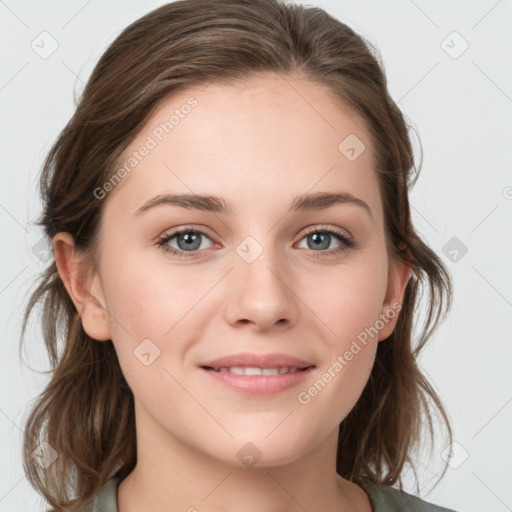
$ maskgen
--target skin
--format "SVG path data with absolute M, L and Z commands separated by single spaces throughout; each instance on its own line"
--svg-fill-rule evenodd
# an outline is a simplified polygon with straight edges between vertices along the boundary
M 361 119 L 335 102 L 325 87 L 295 76 L 258 75 L 243 83 L 193 87 L 166 100 L 129 145 L 126 155 L 142 146 L 153 129 L 193 96 L 199 103 L 104 199 L 95 265 L 75 249 L 70 234 L 58 233 L 53 242 L 59 273 L 82 318 L 84 329 L 96 341 L 112 340 L 127 381 L 135 396 L 138 462 L 133 472 L 121 483 L 117 495 L 119 512 L 186 510 L 238 512 L 317 511 L 371 511 L 369 498 L 359 486 L 336 475 L 337 427 L 355 405 L 370 375 L 378 343 L 390 336 L 398 318 L 397 313 L 325 387 L 307 404 L 298 403 L 297 392 L 307 390 L 351 345 L 358 335 L 401 301 L 411 270 L 399 263 L 390 269 L 385 246 L 383 213 L 370 137 Z M 248 396 L 220 385 L 196 366 L 202 362 L 237 352 L 284 353 L 311 361 L 317 366 L 305 383 L 272 396 Z M 163 204 L 138 215 L 134 213 L 151 197 L 170 192 L 214 194 L 232 203 L 235 209 L 231 214 L 194 210 Z M 310 212 L 287 212 L 289 204 L 299 194 L 345 190 L 366 202 L 372 214 L 349 202 Z M 182 226 L 207 230 L 195 257 L 181 258 L 164 252 L 157 239 Z M 304 233 L 306 227 L 340 229 L 359 246 L 328 256 L 324 252 L 344 245 L 332 234 L 328 249 L 317 248 Z M 352 162 L 337 149 L 341 141 L 353 132 L 367 148 Z M 146 367 L 133 352 L 145 338 L 159 348 L 160 356 Z M 264 250 L 250 265 L 235 250 L 250 235 Z M 244 466 L 236 454 L 249 441 L 261 452 L 261 459 L 252 467 Z M 168 245 L 186 252 L 175 237 Z

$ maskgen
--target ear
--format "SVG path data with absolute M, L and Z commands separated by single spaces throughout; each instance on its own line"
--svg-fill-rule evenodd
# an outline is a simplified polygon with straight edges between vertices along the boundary
M 388 285 L 386 294 L 382 308 L 381 317 L 385 325 L 379 331 L 378 340 L 383 341 L 391 335 L 395 327 L 399 317 L 399 313 L 403 300 L 404 293 L 412 271 L 410 267 L 397 258 L 395 258 L 391 266 L 388 278 Z M 404 243 L 401 249 L 411 259 L 412 257 L 410 250 Z
M 81 318 L 83 327 L 86 333 L 92 338 L 99 341 L 109 340 L 111 337 L 107 311 L 105 305 L 101 283 L 98 275 L 93 269 L 88 258 L 75 249 L 73 237 L 69 233 L 59 232 L 54 237 L 52 241 L 57 269 L 67 291 Z

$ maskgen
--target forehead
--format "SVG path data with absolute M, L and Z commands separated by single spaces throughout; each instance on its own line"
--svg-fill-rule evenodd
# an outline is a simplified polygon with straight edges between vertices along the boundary
M 376 176 L 373 170 L 373 148 L 363 120 L 337 101 L 326 86 L 291 76 L 267 75 L 236 83 L 212 83 L 186 89 L 165 99 L 141 129 L 119 160 L 117 168 L 125 167 L 124 177 L 109 195 L 109 203 L 119 196 L 129 210 L 134 211 L 151 195 L 170 192 L 215 194 L 225 197 L 233 204 L 261 200 L 263 193 L 268 204 L 270 193 L 275 201 L 288 204 L 288 198 L 309 192 L 342 190 L 362 198 L 379 211 L 380 201 Z

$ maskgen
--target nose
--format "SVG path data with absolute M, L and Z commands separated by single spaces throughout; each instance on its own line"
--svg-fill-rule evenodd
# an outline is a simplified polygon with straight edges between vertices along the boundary
M 274 329 L 282 330 L 288 328 L 296 323 L 298 315 L 298 298 L 293 289 L 293 278 L 283 256 L 266 247 L 254 261 L 235 255 L 234 266 L 228 276 L 229 280 L 226 284 L 226 290 L 227 298 L 224 311 L 227 321 L 232 325 L 239 327 L 249 325 L 256 331 L 264 332 Z

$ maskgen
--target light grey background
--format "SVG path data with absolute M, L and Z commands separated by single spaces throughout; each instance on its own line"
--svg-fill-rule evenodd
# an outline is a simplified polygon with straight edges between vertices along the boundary
M 433 338 L 420 361 L 451 416 L 456 444 L 446 477 L 428 495 L 443 461 L 443 440 L 436 436 L 437 448 L 418 463 L 422 498 L 464 512 L 512 510 L 512 452 L 511 448 L 512 406 L 511 348 L 512 336 L 512 230 L 512 69 L 509 61 L 512 48 L 512 4 L 511 0 L 459 1 L 454 2 L 398 0 L 384 2 L 355 0 L 339 2 L 333 0 L 304 2 L 322 7 L 372 41 L 381 52 L 392 95 L 417 130 L 425 153 L 420 178 L 412 193 L 413 222 L 423 237 L 441 256 L 452 273 L 455 287 L 454 304 L 449 316 Z M 0 224 L 2 228 L 0 283 L 2 355 L 0 423 L 1 453 L 0 510 L 44 510 L 43 502 L 26 481 L 21 463 L 21 429 L 29 405 L 49 378 L 19 364 L 18 351 L 21 317 L 28 291 L 44 264 L 33 250 L 42 236 L 31 224 L 41 210 L 35 182 L 45 154 L 73 112 L 73 93 L 79 94 L 100 54 L 126 25 L 164 2 L 138 1 L 17 1 L 0 1 L 0 24 L 2 65 L 0 70 L 1 144 Z M 28 334 L 29 364 L 37 370 L 47 370 L 48 364 L 37 326 L 32 323 Z M 54 53 L 43 59 L 30 44 L 51 48 L 51 38 L 39 35 L 46 30 L 59 45 Z M 414 493 L 413 480 L 407 476 L 408 488 Z

